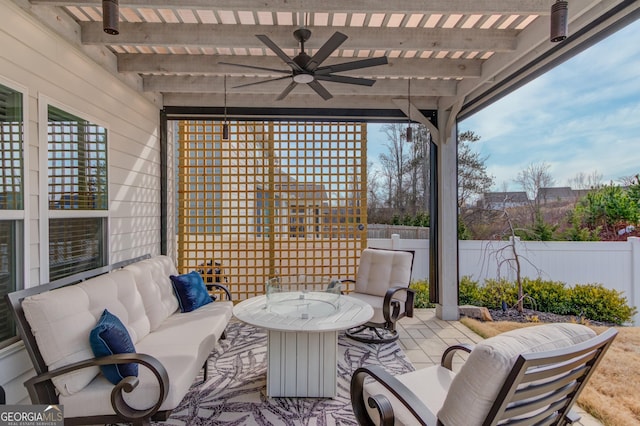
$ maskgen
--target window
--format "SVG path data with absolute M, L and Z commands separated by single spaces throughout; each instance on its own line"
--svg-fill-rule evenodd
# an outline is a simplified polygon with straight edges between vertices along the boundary
M 24 184 L 23 143 L 24 137 L 23 94 L 6 86 L 0 84 L 0 299 L 4 299 L 4 295 L 21 288 L 23 279 L 22 274 L 23 266 L 24 240 L 22 233 L 24 218 Z M 13 319 L 5 303 L 0 303 L 0 349 L 16 341 L 17 336 Z
M 48 191 L 49 213 L 49 280 L 51 281 L 80 272 L 104 266 L 107 262 L 107 241 L 108 191 L 107 160 L 107 133 L 106 129 L 53 106 L 48 106 Z

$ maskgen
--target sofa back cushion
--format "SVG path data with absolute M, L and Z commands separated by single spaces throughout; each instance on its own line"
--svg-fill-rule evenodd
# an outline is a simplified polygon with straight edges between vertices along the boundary
M 464 425 L 469 426 L 482 424 L 514 364 L 520 354 L 541 352 L 569 347 L 595 337 L 595 332 L 589 328 L 580 324 L 558 323 L 523 328 L 503 333 L 477 344 L 452 382 L 442 407 L 438 413 L 438 419 L 444 424 L 450 426 Z
M 118 317 L 126 327 L 134 343 L 145 337 L 150 331 L 150 321 L 145 311 L 142 296 L 138 289 L 134 275 L 131 271 L 121 269 L 91 279 L 75 285 L 86 291 L 89 296 L 90 304 L 89 308 L 96 321 L 100 318 L 105 308 Z
M 150 322 L 150 327 L 153 332 L 165 319 L 178 310 L 179 306 L 170 279 L 170 275 L 179 275 L 173 261 L 170 257 L 161 255 L 139 262 L 127 266 L 123 269 L 133 272 L 138 290 L 142 296 L 144 306 L 144 310 Z
M 355 292 L 367 294 L 375 296 L 383 297 L 389 288 L 395 286 L 399 286 L 408 287 L 410 283 L 413 259 L 413 253 L 406 251 L 383 250 L 367 248 L 361 253 L 355 286 Z M 406 296 L 403 291 L 397 294 L 397 298 L 404 300 Z
M 50 370 L 93 357 L 89 339 L 90 333 L 105 309 L 117 315 L 126 327 L 133 341 L 137 341 L 147 335 L 150 329 L 149 322 L 144 310 L 141 296 L 137 289 L 132 272 L 122 270 L 99 276 L 78 284 L 42 293 L 28 297 L 21 303 L 43 359 Z M 68 396 L 83 389 L 100 372 L 97 366 L 76 371 L 53 379 L 53 383 L 61 394 Z

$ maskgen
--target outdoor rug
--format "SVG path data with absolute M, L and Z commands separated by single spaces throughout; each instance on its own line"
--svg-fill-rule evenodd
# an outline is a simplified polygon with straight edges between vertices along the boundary
M 338 389 L 336 398 L 266 398 L 266 355 L 267 334 L 264 330 L 232 320 L 227 329 L 227 338 L 221 342 L 209 359 L 209 379 L 202 384 L 202 376 L 198 377 L 189 392 L 167 421 L 160 424 L 183 425 L 301 425 L 308 426 L 357 425 L 351 407 L 349 388 L 352 373 L 356 368 L 366 365 L 382 365 L 393 374 L 415 370 L 397 343 L 375 345 L 356 342 L 340 334 L 338 342 Z

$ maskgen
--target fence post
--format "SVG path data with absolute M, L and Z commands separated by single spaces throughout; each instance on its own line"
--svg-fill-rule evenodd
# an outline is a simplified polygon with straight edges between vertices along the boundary
M 631 260 L 630 283 L 629 303 L 634 306 L 640 309 L 640 237 L 628 237 L 627 240 L 631 247 Z M 637 313 L 633 319 L 633 325 L 636 326 L 640 323 L 640 313 Z
M 400 248 L 400 235 L 398 234 L 392 234 L 391 237 L 391 249 L 394 250 L 399 250 Z

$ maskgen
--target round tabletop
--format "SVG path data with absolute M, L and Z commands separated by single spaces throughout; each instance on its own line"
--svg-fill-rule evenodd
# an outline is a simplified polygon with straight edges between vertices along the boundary
M 233 307 L 234 316 L 245 323 L 269 330 L 284 331 L 294 331 L 317 332 L 345 330 L 365 323 L 373 317 L 373 308 L 367 303 L 352 297 L 341 295 L 338 300 L 334 312 L 320 316 L 294 316 L 284 313 L 282 309 L 272 309 L 267 306 L 267 297 L 263 295 L 244 300 Z

